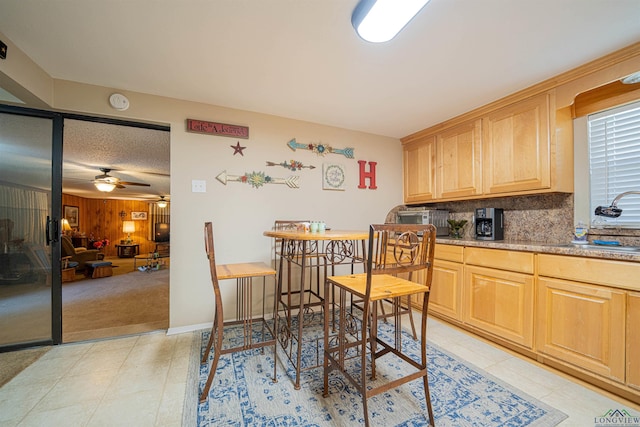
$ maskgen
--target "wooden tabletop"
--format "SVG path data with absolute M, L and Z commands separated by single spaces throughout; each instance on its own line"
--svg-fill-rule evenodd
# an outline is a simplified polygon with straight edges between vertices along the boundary
M 242 263 L 230 264 L 216 265 L 216 273 L 218 277 L 218 280 L 232 279 L 244 277 L 256 277 L 273 275 L 277 274 L 275 270 L 263 262 L 253 262 L 249 263 Z
M 367 240 L 369 237 L 369 231 L 351 230 L 328 230 L 321 232 L 309 232 L 290 230 L 270 230 L 264 232 L 263 235 L 267 237 L 290 240 L 304 240 L 308 241 L 325 240 Z

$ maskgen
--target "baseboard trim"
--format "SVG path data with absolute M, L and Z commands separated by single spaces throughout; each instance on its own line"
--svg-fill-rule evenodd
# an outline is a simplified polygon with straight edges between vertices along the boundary
M 167 331 L 167 335 L 172 335 L 186 333 L 200 330 L 205 329 L 211 329 L 213 325 L 213 322 L 209 322 L 207 323 L 197 324 L 193 325 L 181 326 L 183 327 L 169 328 Z

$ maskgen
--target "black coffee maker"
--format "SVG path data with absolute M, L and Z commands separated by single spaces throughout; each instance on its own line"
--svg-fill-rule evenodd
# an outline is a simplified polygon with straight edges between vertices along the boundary
M 475 234 L 477 240 L 502 240 L 504 237 L 504 216 L 503 209 L 497 208 L 477 208 L 475 211 Z

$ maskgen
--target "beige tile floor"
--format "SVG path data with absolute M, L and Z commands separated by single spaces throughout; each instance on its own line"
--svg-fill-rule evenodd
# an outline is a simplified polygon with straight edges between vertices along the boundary
M 108 340 L 64 345 L 55 347 L 36 362 L 0 389 L 0 426 L 167 426 L 194 425 L 192 409 L 185 409 L 185 403 L 192 404 L 197 400 L 195 384 L 186 384 L 194 333 L 168 336 L 159 332 L 144 335 Z M 626 409 L 633 415 L 640 415 L 640 407 L 598 391 L 499 349 L 434 319 L 429 319 L 429 339 L 439 346 L 459 356 L 540 400 L 567 413 L 570 417 L 561 423 L 562 427 L 594 427 L 594 417 L 602 415 L 610 409 Z
M 100 341 L 78 343 L 56 346 L 0 389 L 0 426 L 182 426 L 188 372 L 193 333 L 168 336 L 163 332 L 147 334 Z

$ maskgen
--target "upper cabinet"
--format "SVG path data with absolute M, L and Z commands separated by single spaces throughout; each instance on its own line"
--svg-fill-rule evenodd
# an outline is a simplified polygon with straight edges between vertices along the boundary
M 482 121 L 479 119 L 456 126 L 437 135 L 436 156 L 436 193 L 438 199 L 457 198 L 482 194 L 482 161 L 481 157 Z
M 552 138 L 550 130 L 550 94 L 543 94 L 508 106 L 492 113 L 483 119 L 485 127 L 483 144 L 484 156 L 484 194 L 492 194 L 511 193 L 524 191 L 549 189 L 551 185 L 551 151 Z
M 428 137 L 403 146 L 404 199 L 406 203 L 415 203 L 433 200 L 435 197 L 435 171 L 436 141 L 435 137 Z
M 493 109 L 484 110 L 476 115 L 465 115 L 466 121 L 453 120 L 404 139 L 404 200 L 406 204 L 483 198 L 499 196 L 573 191 L 573 145 L 571 113 L 569 108 L 555 110 L 555 92 L 551 90 Z M 428 157 L 432 163 L 426 163 Z

